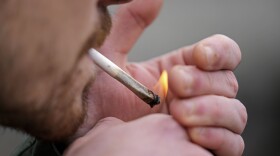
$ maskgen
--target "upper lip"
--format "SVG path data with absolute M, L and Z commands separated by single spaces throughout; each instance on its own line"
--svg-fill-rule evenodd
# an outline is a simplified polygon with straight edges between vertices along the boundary
M 133 0 L 99 0 L 99 4 L 106 6 L 115 4 L 119 4 L 126 3 L 131 1 Z

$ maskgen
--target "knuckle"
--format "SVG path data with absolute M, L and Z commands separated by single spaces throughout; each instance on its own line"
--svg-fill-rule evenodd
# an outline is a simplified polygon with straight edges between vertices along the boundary
M 223 118 L 223 113 L 221 109 L 221 104 L 216 96 L 209 96 L 207 99 L 201 100 L 195 103 L 193 110 L 193 115 L 196 116 L 204 117 L 208 116 L 210 118 L 205 118 L 205 122 L 206 122 L 209 124 L 219 124 L 221 118 Z
M 226 137 L 226 130 L 224 129 L 219 129 L 220 133 L 220 137 L 217 137 L 216 140 L 216 147 L 214 148 L 219 149 L 220 149 L 224 148 L 225 144 L 227 144 L 226 140 L 227 142 Z
M 239 114 L 240 116 L 241 124 L 240 133 L 242 133 L 245 128 L 248 118 L 248 116 L 246 108 L 239 100 L 235 99 L 236 102 L 235 102 L 238 107 Z
M 239 46 L 234 40 L 233 42 L 233 47 L 234 53 L 238 62 L 238 64 L 239 64 L 242 58 L 242 54 Z
M 216 100 L 213 99 L 214 103 L 213 101 L 213 106 L 211 107 L 212 109 L 212 115 L 214 119 L 215 122 L 218 122 L 215 124 L 219 124 L 220 123 L 217 123 L 221 121 L 219 120 L 223 118 L 223 113 L 221 112 L 224 112 L 220 109 L 222 108 L 221 103 Z
M 231 71 L 226 71 L 225 73 L 228 86 L 230 87 L 232 95 L 232 97 L 235 97 L 237 94 L 239 87 L 238 82 L 233 72 Z
M 145 29 L 145 27 L 146 27 L 150 24 L 150 20 L 149 19 L 144 17 L 143 15 L 138 13 L 139 12 L 136 12 L 128 7 L 127 10 L 127 11 L 129 14 L 135 21 L 140 28 Z
M 193 107 L 192 110 L 191 115 L 194 116 L 204 116 L 205 114 L 206 113 L 211 111 L 211 112 L 213 111 L 208 109 L 210 108 L 213 108 L 211 107 L 208 108 L 208 106 L 209 106 L 205 100 L 201 100 L 196 102 L 195 102 L 192 107 Z M 186 120 L 190 123 L 193 121 L 190 120 Z
M 239 150 L 238 148 L 237 153 L 238 151 L 237 156 L 242 156 L 245 148 L 245 143 L 242 137 L 240 135 L 239 137 L 239 144 L 238 142 L 239 146 Z

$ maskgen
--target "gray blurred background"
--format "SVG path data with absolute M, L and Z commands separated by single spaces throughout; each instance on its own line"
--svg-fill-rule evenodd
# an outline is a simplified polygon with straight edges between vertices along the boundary
M 165 0 L 164 6 L 159 17 L 152 26 L 149 27 L 137 44 L 128 58 L 132 61 L 142 61 L 165 53 L 183 46 L 191 44 L 211 35 L 216 34 L 224 34 L 235 40 L 239 45 L 243 54 L 242 62 L 239 67 L 235 72 L 239 81 L 240 88 L 238 98 L 246 105 L 249 117 L 247 126 L 243 135 L 245 140 L 246 147 L 244 155 L 256 156 L 269 155 L 280 155 L 279 148 L 280 131 L 278 118 L 280 114 L 278 110 L 280 107 L 279 97 L 280 79 L 280 60 L 279 62 L 280 55 L 279 51 L 280 47 L 280 0 Z M 6 156 L 24 139 L 24 135 L 0 127 L 0 156 Z

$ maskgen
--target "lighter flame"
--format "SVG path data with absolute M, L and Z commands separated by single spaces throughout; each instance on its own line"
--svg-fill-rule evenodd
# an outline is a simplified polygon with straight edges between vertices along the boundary
M 163 99 L 165 99 L 167 95 L 168 91 L 168 76 L 167 71 L 164 70 L 161 75 L 158 81 L 154 87 L 154 90 L 161 96 L 159 97 L 163 97 Z

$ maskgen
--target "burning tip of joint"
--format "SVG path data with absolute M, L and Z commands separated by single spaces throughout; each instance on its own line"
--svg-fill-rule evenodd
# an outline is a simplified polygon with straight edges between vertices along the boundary
M 158 95 L 154 94 L 154 100 L 149 103 L 150 107 L 152 108 L 156 105 L 160 104 L 160 97 Z

